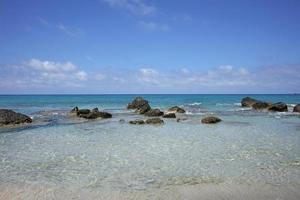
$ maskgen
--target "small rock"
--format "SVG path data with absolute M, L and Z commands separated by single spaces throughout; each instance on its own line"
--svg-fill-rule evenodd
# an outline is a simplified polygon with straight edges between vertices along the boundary
M 137 124 L 135 125 L 145 124 L 145 121 L 143 120 L 138 119 L 136 120 L 129 121 L 129 124 Z
M 69 112 L 73 113 L 77 113 L 79 109 L 78 108 L 77 106 L 75 107 Z
M 169 107 L 168 112 L 179 113 L 185 113 L 186 111 L 184 109 L 177 106 L 174 106 L 170 108 Z
M 299 112 L 300 114 L 300 104 L 298 104 L 294 107 L 293 112 Z
M 96 106 L 96 108 L 94 108 L 90 111 L 93 112 L 99 112 L 99 110 Z
M 203 123 L 208 124 L 217 123 L 222 121 L 220 118 L 212 116 L 207 116 L 209 117 L 205 117 L 200 121 Z
M 125 119 L 120 119 L 119 122 L 121 123 L 125 123 Z
M 158 118 L 151 118 L 149 119 L 148 119 L 145 121 L 147 125 L 148 124 L 163 124 L 164 122 L 162 119 Z
M 163 114 L 163 112 L 161 110 L 157 109 L 151 109 L 145 113 L 145 116 L 151 117 L 158 116 L 162 116 Z
M 174 113 L 167 113 L 163 115 L 163 118 L 176 118 L 176 114 Z

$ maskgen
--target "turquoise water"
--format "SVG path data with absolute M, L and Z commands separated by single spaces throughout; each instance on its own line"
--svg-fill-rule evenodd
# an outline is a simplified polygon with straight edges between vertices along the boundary
M 300 188 L 300 116 L 291 112 L 294 104 L 300 103 L 300 95 L 251 95 L 251 97 L 272 102 L 283 101 L 289 105 L 289 112 L 280 113 L 260 112 L 241 107 L 239 103 L 241 99 L 248 95 L 141 95 L 149 101 L 152 107 L 157 107 L 163 110 L 175 104 L 184 107 L 188 112 L 179 116 L 187 120 L 178 123 L 173 119 L 164 119 L 165 123 L 161 126 L 143 125 L 131 125 L 127 123 L 130 119 L 145 118 L 127 110 L 126 105 L 137 95 L 25 95 L 23 96 L 0 96 L 0 107 L 13 109 L 30 115 L 34 121 L 33 126 L 0 130 L 0 191 L 4 186 L 7 193 L 17 192 L 6 188 L 9 184 L 14 189 L 16 185 L 27 186 L 17 190 L 19 195 L 25 194 L 22 199 L 29 199 L 25 191 L 37 192 L 28 188 L 41 187 L 60 192 L 62 188 L 71 191 L 83 191 L 95 192 L 99 195 L 108 194 L 118 191 L 133 194 L 146 191 L 167 191 L 174 186 L 203 185 L 207 184 L 220 185 L 242 184 L 251 185 L 291 186 Z M 68 117 L 68 111 L 75 106 L 82 108 L 89 108 L 98 107 L 114 114 L 112 119 L 85 121 Z M 205 125 L 200 123 L 201 118 L 209 113 L 219 116 L 224 121 L 215 125 Z M 138 199 L 152 199 L 143 196 Z M 121 123 L 119 119 L 125 119 L 125 123 Z

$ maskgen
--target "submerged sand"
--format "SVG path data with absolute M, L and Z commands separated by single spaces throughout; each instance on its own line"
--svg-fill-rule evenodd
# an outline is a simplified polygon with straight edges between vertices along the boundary
M 41 199 L 46 200 L 72 200 L 82 199 L 87 200 L 145 200 L 152 199 L 156 200 L 160 199 L 167 200 L 242 200 L 300 200 L 300 185 L 294 185 L 279 186 L 269 185 L 242 185 L 221 183 L 223 184 L 206 184 L 178 186 L 173 186 L 140 191 L 136 190 L 130 191 L 117 191 L 109 190 L 106 192 L 102 190 L 93 190 L 73 188 L 66 188 L 62 187 L 58 188 L 52 187 L 47 187 L 28 185 L 16 185 L 12 184 L 0 186 L 0 200 L 37 200 Z

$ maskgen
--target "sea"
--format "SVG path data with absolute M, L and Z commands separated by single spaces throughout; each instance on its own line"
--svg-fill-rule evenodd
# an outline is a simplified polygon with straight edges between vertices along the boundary
M 29 115 L 34 120 L 31 125 L 0 128 L 0 199 L 112 199 L 257 199 L 300 199 L 300 114 L 293 113 L 293 107 L 300 102 L 300 94 L 228 94 L 224 95 L 198 94 L 117 94 L 115 95 L 0 95 L 0 107 Z M 164 119 L 163 125 L 133 125 L 127 122 L 134 119 L 144 119 L 148 118 L 125 108 L 138 95 L 149 101 L 152 108 L 158 108 L 164 111 L 173 106 L 180 106 L 186 110 L 186 114 L 178 114 L 179 122 L 175 119 Z M 247 96 L 269 102 L 285 102 L 288 106 L 288 112 L 279 112 L 257 111 L 241 106 L 241 99 Z M 68 113 L 74 106 L 91 109 L 97 107 L 101 110 L 111 113 L 113 118 L 90 120 L 71 118 Z M 217 124 L 201 124 L 201 118 L 211 115 L 216 116 L 223 120 Z

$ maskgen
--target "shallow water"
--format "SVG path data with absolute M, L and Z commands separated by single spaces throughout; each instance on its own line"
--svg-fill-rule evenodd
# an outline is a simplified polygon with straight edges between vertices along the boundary
M 0 135 L 0 199 L 58 199 L 63 196 L 67 199 L 94 199 L 93 195 L 105 199 L 171 199 L 175 193 L 169 191 L 193 190 L 196 196 L 208 187 L 212 188 L 232 196 L 238 191 L 237 197 L 246 193 L 248 188 L 255 188 L 258 184 L 267 197 L 276 197 L 282 187 L 287 199 L 299 197 L 300 179 L 300 116 L 290 112 L 282 113 L 257 112 L 242 108 L 238 103 L 243 96 L 233 95 L 145 95 L 152 106 L 164 109 L 172 105 L 183 105 L 189 113 L 181 116 L 188 119 L 179 123 L 174 119 L 164 119 L 164 125 L 131 125 L 126 122 L 131 119 L 142 117 L 125 110 L 126 104 L 135 96 L 129 95 L 83 96 L 22 96 L 18 98 L 0 97 L 0 107 L 13 108 L 31 115 L 37 123 L 30 127 L 11 129 L 2 129 Z M 75 105 L 88 108 L 99 107 L 113 113 L 112 119 L 90 121 L 71 119 L 67 116 L 68 109 Z M 300 101 L 299 95 L 260 95 L 259 99 L 271 101 L 283 101 L 290 104 L 295 104 Z M 224 121 L 215 125 L 205 125 L 200 123 L 200 119 L 209 112 L 218 116 Z M 121 119 L 125 119 L 125 123 L 118 122 Z M 241 190 L 237 185 L 245 185 Z M 194 199 L 186 197 L 180 199 Z

